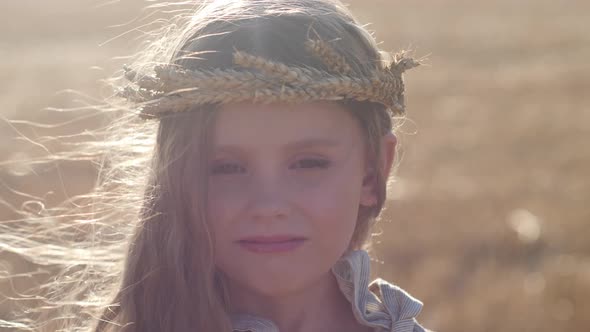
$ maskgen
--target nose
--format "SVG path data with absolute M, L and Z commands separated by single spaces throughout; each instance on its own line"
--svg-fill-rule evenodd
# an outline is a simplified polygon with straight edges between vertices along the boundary
M 287 217 L 290 210 L 286 192 L 287 189 L 280 179 L 265 177 L 260 177 L 251 185 L 251 194 L 249 202 L 249 212 L 254 219 L 261 220 L 270 220 L 281 219 Z

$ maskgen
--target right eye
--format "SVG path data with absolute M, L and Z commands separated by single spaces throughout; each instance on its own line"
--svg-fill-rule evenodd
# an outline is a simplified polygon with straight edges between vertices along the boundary
M 238 174 L 243 173 L 245 172 L 245 168 L 240 165 L 236 163 L 224 162 L 226 163 L 218 163 L 211 166 L 210 173 L 212 175 L 223 175 Z

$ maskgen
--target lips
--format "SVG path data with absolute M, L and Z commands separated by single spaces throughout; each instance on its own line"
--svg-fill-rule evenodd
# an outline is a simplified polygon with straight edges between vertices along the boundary
M 277 235 L 273 236 L 256 236 L 246 237 L 239 240 L 237 242 L 242 248 L 255 253 L 275 253 L 288 252 L 294 250 L 303 245 L 307 238 L 299 236 L 289 235 Z
M 253 236 L 245 237 L 240 239 L 239 242 L 246 242 L 267 243 L 273 243 L 284 242 L 292 240 L 305 239 L 305 237 L 298 236 L 294 235 L 275 235 L 271 236 Z

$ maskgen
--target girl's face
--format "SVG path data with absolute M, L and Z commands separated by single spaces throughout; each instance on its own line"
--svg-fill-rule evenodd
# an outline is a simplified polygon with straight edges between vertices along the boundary
M 304 288 L 324 277 L 349 244 L 356 224 L 359 205 L 373 205 L 376 199 L 371 181 L 363 181 L 366 175 L 370 174 L 366 165 L 362 130 L 354 117 L 335 104 L 322 102 L 295 105 L 281 104 L 262 105 L 238 104 L 221 107 L 213 133 L 213 147 L 210 165 L 208 207 L 208 220 L 213 230 L 216 266 L 228 277 L 231 287 L 245 288 L 263 296 L 281 296 Z

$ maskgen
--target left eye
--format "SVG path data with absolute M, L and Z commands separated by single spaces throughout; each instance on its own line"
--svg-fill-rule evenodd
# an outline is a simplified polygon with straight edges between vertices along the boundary
M 326 168 L 330 166 L 330 161 L 323 159 L 314 159 L 311 158 L 307 159 L 302 159 L 295 162 L 291 168 L 305 168 L 303 169 L 312 168 L 322 168 L 320 169 Z

